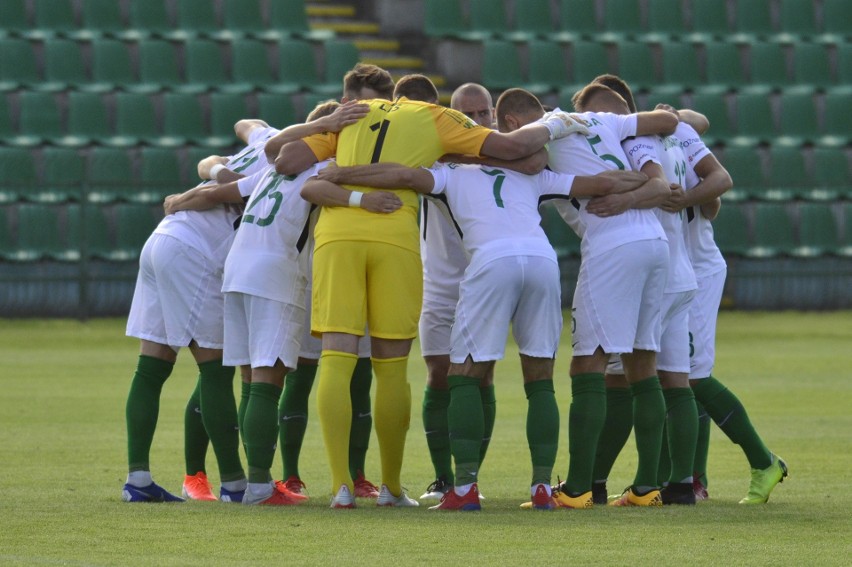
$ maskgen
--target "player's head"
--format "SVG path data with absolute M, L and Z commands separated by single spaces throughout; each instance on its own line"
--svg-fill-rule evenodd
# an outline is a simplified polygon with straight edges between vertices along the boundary
M 620 95 L 626 102 L 631 113 L 637 113 L 637 108 L 632 91 L 627 83 L 621 78 L 612 74 L 603 74 L 593 79 L 592 83 L 596 83 L 604 85 L 608 87 Z
M 393 93 L 393 98 L 405 97 L 411 100 L 437 104 L 439 96 L 437 89 L 433 82 L 427 76 L 420 74 L 410 74 L 404 76 L 398 80 Z
M 628 105 L 624 98 L 612 89 L 600 83 L 590 83 L 576 93 L 572 98 L 572 102 L 575 109 L 579 112 L 608 112 L 618 114 L 629 114 L 630 112 Z
M 513 88 L 505 91 L 499 97 L 496 105 L 497 123 L 500 132 L 511 132 L 525 125 L 540 119 L 544 114 L 544 110 L 538 98 L 528 91 L 518 88 Z
M 394 82 L 389 72 L 375 65 L 359 63 L 345 74 L 343 80 L 343 92 L 342 103 L 351 100 L 365 100 L 377 98 L 390 100 L 393 96 Z
M 486 88 L 479 84 L 475 83 L 465 83 L 456 89 L 451 96 L 451 108 L 464 114 L 481 126 L 492 128 L 495 126 L 494 121 L 495 115 L 491 93 Z
M 307 116 L 306 122 L 311 122 L 328 115 L 332 114 L 340 105 L 340 103 L 333 99 L 318 103 L 312 111 Z

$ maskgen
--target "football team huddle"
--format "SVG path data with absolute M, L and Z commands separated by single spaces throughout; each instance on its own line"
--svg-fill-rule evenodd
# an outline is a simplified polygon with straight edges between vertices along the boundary
M 732 179 L 700 138 L 710 124 L 699 112 L 666 106 L 639 112 L 628 84 L 614 75 L 598 76 L 574 95 L 572 111 L 545 108 L 532 93 L 515 87 L 502 93 L 494 104 L 487 88 L 470 82 L 455 89 L 449 109 L 440 105 L 437 87 L 424 75 L 407 75 L 395 83 L 387 70 L 360 63 L 344 76 L 342 100 L 319 103 L 304 122 L 280 130 L 253 118 L 238 121 L 234 131 L 246 146 L 233 156 L 210 156 L 197 164 L 201 185 L 165 199 L 165 217 L 143 247 L 126 333 L 142 343 L 127 402 L 128 476 L 121 495 L 128 502 L 219 500 L 254 505 L 298 505 L 309 498 L 298 468 L 313 381 L 317 380 L 317 409 L 331 474 L 331 508 L 355 508 L 357 498 L 373 498 L 378 506 L 418 507 L 399 479 L 412 407 L 407 368 L 412 341 L 418 336 L 428 375 L 421 412 L 435 478 L 419 500 L 437 500 L 432 510 L 481 510 L 478 474 L 490 442 L 496 414 L 494 365 L 503 356 L 510 327 L 517 345 L 528 407 L 526 427 L 531 466 L 529 499 L 520 507 L 535 509 L 685 505 L 707 498 L 707 450 L 711 419 L 742 450 L 752 471 L 744 504 L 762 504 L 787 474 L 787 464 L 765 446 L 737 397 L 713 376 L 716 319 L 726 276 L 726 264 L 714 241 L 712 224 Z M 560 272 L 556 254 L 542 228 L 541 207 L 553 207 L 581 239 L 580 267 L 571 310 L 571 402 L 567 419 L 569 458 L 566 480 L 553 484 L 561 417 L 554 392 L 554 361 L 563 330 Z M 153 482 L 149 460 L 162 387 L 172 371 L 180 348 L 189 346 L 200 373 L 185 413 L 185 475 L 182 499 Z M 606 480 L 632 430 L 638 454 L 636 476 L 624 493 L 608 495 Z M 378 487 L 365 478 L 364 463 L 373 425 L 379 442 L 381 481 Z M 205 472 L 207 445 L 213 446 L 222 485 L 217 499 Z M 283 478 L 275 481 L 271 471 L 277 445 L 282 450 Z M 242 377 L 241 401 L 234 400 L 233 379 L 238 366 Z

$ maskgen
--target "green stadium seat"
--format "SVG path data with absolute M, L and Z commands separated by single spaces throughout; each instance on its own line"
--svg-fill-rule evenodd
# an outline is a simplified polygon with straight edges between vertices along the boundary
M 209 133 L 205 123 L 202 107 L 199 99 L 195 95 L 180 93 L 168 93 L 163 96 L 164 116 L 163 137 L 158 141 L 157 145 L 170 147 L 192 143 L 206 146 L 210 145 L 208 137 Z
M 80 146 L 98 142 L 103 139 L 109 138 L 113 133 L 108 121 L 106 107 L 100 95 L 96 93 L 84 92 L 72 92 L 67 95 L 68 109 L 68 117 L 66 133 L 61 143 L 72 146 Z
M 207 0 L 172 0 L 176 5 L 176 28 L 165 36 L 176 41 L 185 41 L 196 40 L 200 36 L 209 36 L 216 35 L 220 28 L 216 15 L 214 2 Z
M 504 0 L 467 0 L 468 12 L 468 31 L 462 36 L 466 39 L 479 41 L 491 38 L 498 38 L 506 36 L 509 32 L 508 22 Z
M 550 204 L 540 208 L 540 212 L 542 220 L 541 225 L 551 245 L 559 258 L 580 256 L 580 239 L 567 224 L 559 214 L 554 205 Z
M 632 89 L 639 90 L 659 85 L 660 81 L 655 75 L 654 57 L 649 44 L 629 41 L 617 42 L 618 68 L 618 75 L 630 84 Z M 595 77 L 589 77 L 590 80 Z
M 737 136 L 728 141 L 733 145 L 750 146 L 771 141 L 775 133 L 773 115 L 770 101 L 765 94 L 741 92 L 735 96 L 736 104 L 736 112 Z
M 574 43 L 579 40 L 592 39 L 597 33 L 599 29 L 594 2 L 586 0 L 560 0 L 559 26 L 557 31 L 550 38 L 560 42 Z
M 261 93 L 257 95 L 258 109 L 258 117 L 266 122 L 271 126 L 281 129 L 291 124 L 295 123 L 295 110 L 290 96 L 268 93 Z
M 814 173 L 810 192 L 806 197 L 811 200 L 833 200 L 841 197 L 848 198 L 852 197 L 852 176 L 850 176 L 849 163 L 845 151 L 841 148 L 830 148 L 816 147 L 813 152 Z
M 69 201 L 78 201 L 81 197 L 81 188 L 85 179 L 85 161 L 78 150 L 70 148 L 47 147 L 42 150 L 41 163 L 42 181 L 37 190 L 29 193 L 25 198 L 29 201 L 47 203 L 61 203 Z
M 313 90 L 338 98 L 342 95 L 342 77 L 360 61 L 360 53 L 357 47 L 352 41 L 344 40 L 329 40 L 324 43 L 324 78 L 325 84 L 315 86 Z
M 73 204 L 66 207 L 67 223 L 67 238 L 69 250 L 75 251 L 78 258 L 87 258 L 108 259 L 113 247 L 109 234 L 109 218 L 104 206 L 89 204 Z
M 19 134 L 15 143 L 21 145 L 32 145 L 32 143 L 53 143 L 64 135 L 64 130 L 59 105 L 55 95 L 51 93 L 42 92 L 24 91 L 19 96 L 20 115 Z
M 735 3 L 735 28 L 736 32 L 730 39 L 737 42 L 750 43 L 758 39 L 766 39 L 772 34 L 771 5 L 772 0 L 740 0 Z
M 562 45 L 552 41 L 542 40 L 534 40 L 528 43 L 528 74 L 525 88 L 533 93 L 542 94 L 558 89 L 569 82 L 567 70 L 565 53 Z
M 324 94 L 310 92 L 311 93 L 306 93 L 301 97 L 302 101 L 302 112 L 297 114 L 297 122 L 304 122 L 308 114 L 319 104 L 329 99 Z
M 852 202 L 847 202 L 842 203 L 842 215 L 844 223 L 844 228 L 843 239 L 840 247 L 838 250 L 838 255 L 845 257 L 852 257 Z
M 7 34 L 20 34 L 26 32 L 31 29 L 27 9 L 27 0 L 4 0 L 0 5 L 0 22 L 4 22 L 0 31 L 0 39 L 5 39 Z
M 260 0 L 225 0 L 223 9 L 224 13 L 223 24 L 223 28 L 232 32 L 237 32 L 243 35 L 251 35 L 266 28 L 264 23 Z
M 105 35 L 119 34 L 127 28 L 121 10 L 121 3 L 114 0 L 83 0 L 82 9 L 82 21 L 81 28 L 72 32 L 68 35 L 79 41 L 90 41 L 100 38 Z
M 18 38 L 0 38 L 0 93 L 14 91 L 24 87 L 30 87 L 35 86 L 42 82 L 34 51 L 31 42 Z M 52 87 L 58 88 L 57 84 Z
M 263 39 L 274 40 L 293 36 L 322 41 L 333 38 L 334 33 L 324 30 L 311 30 L 309 26 L 305 4 L 304 0 L 277 0 L 270 3 L 270 22 L 268 30 L 264 34 L 257 36 Z
M 760 197 L 765 200 L 776 201 L 786 201 L 806 195 L 811 183 L 811 179 L 807 172 L 803 152 L 798 148 L 773 145 L 769 151 L 769 187 Z
M 464 18 L 461 4 L 461 0 L 425 0 L 424 11 L 424 31 L 427 36 L 432 38 L 451 37 L 461 37 L 467 30 L 467 26 Z
M 35 20 L 33 28 L 23 34 L 30 39 L 40 41 L 47 41 L 61 34 L 74 31 L 77 27 L 73 7 L 70 0 L 35 1 Z
M 34 159 L 31 150 L 27 148 L 0 146 L 0 196 L 0 204 L 7 204 L 26 197 L 36 191 L 38 183 Z
M 837 85 L 829 90 L 836 91 L 842 91 L 848 94 L 852 94 L 852 43 L 844 43 L 836 46 L 837 60 Z
M 139 41 L 151 38 L 152 35 L 161 36 L 169 33 L 173 29 L 166 5 L 166 0 L 146 0 L 142 2 L 130 2 L 130 28 L 117 35 L 122 39 L 129 41 Z
M 87 170 L 86 201 L 93 203 L 109 203 L 124 199 L 135 190 L 134 184 L 136 177 L 133 170 L 131 157 L 128 150 L 120 148 L 96 147 L 88 151 L 87 160 Z
M 15 133 L 11 120 L 9 104 L 5 96 L 0 95 L 0 144 L 6 143 L 14 137 Z
M 649 31 L 641 36 L 641 40 L 650 43 L 661 43 L 675 37 L 679 37 L 687 32 L 684 23 L 683 4 L 682 0 L 649 0 L 647 26 Z
M 158 224 L 159 219 L 154 216 L 151 205 L 129 203 L 122 203 L 115 206 L 114 212 L 115 218 L 115 245 L 108 258 L 113 261 L 132 261 L 138 259 L 141 249 Z
M 702 83 L 696 48 L 692 44 L 676 42 L 667 42 L 662 45 L 662 81 L 666 84 L 679 86 L 690 89 Z
M 62 245 L 59 232 L 59 217 L 57 207 L 52 205 L 28 203 L 17 205 L 17 248 L 10 260 L 22 262 L 31 262 L 46 259 L 61 259 L 66 251 Z
M 729 111 L 725 96 L 708 93 L 697 93 L 692 96 L 692 103 L 690 107 L 703 114 L 710 122 L 710 128 L 705 135 L 701 137 L 708 146 L 727 143 L 728 139 L 734 136 L 734 124 L 731 120 L 731 115 Z
M 725 256 L 734 255 L 743 256 L 749 248 L 748 220 L 744 204 L 727 202 L 727 194 L 723 199 L 723 203 L 719 213 L 713 222 L 714 238 L 717 245 Z
M 571 57 L 572 67 L 572 76 L 574 84 L 571 89 L 571 95 L 576 90 L 575 86 L 581 86 L 586 84 L 598 75 L 611 72 L 612 68 L 610 65 L 606 46 L 600 43 L 594 42 L 578 41 L 572 45 L 572 53 Z
M 45 85 L 44 89 L 52 91 L 74 88 L 89 82 L 88 76 L 79 44 L 73 41 L 62 39 L 51 39 L 45 43 L 44 48 L 45 71 L 44 75 Z M 58 85 L 55 87 L 51 84 Z
M 149 95 L 138 93 L 116 93 L 115 98 L 115 114 L 116 118 L 115 135 L 109 139 L 102 141 L 106 144 L 117 147 L 126 147 L 149 141 L 159 137 L 160 133 L 153 103 Z
M 92 53 L 91 57 L 92 69 L 92 84 L 82 86 L 86 90 L 97 92 L 104 92 L 114 90 L 138 83 L 137 77 L 135 73 L 127 44 L 113 39 L 95 39 L 92 43 Z
M 13 235 L 8 217 L 11 207 L 2 207 L 0 210 L 0 260 L 12 260 L 16 251 L 16 247 L 13 239 Z
M 518 2 L 514 3 L 514 13 L 512 31 L 508 36 L 514 40 L 529 41 L 535 39 L 548 38 L 554 31 L 554 24 L 555 20 L 551 11 L 551 4 L 549 0 L 526 0 L 522 3 Z
M 210 95 L 211 127 L 211 136 L 218 139 L 212 145 L 228 146 L 238 142 L 234 132 L 234 124 L 239 120 L 249 117 L 247 106 L 243 95 L 232 93 L 214 93 Z
M 520 59 L 517 46 L 511 42 L 500 40 L 485 40 L 483 44 L 483 64 L 481 77 L 479 82 L 490 89 L 502 90 L 518 86 L 525 82 L 521 71 Z
M 769 258 L 777 256 L 790 254 L 796 248 L 792 220 L 788 210 L 788 205 L 784 203 L 755 203 L 754 208 L 754 235 L 753 244 L 747 252 L 748 257 L 759 258 Z
M 798 228 L 799 230 L 798 247 L 793 249 L 793 255 L 798 257 L 809 258 L 830 254 L 836 254 L 839 249 L 839 235 L 838 224 L 832 211 L 832 205 L 828 203 L 801 203 L 798 208 L 799 216 Z
M 179 156 L 172 148 L 143 147 L 140 153 L 140 186 L 131 194 L 127 197 L 129 201 L 140 203 L 161 203 L 165 196 L 184 191 L 188 183 L 182 180 Z M 189 183 L 190 186 L 196 183 Z
M 818 144 L 825 147 L 837 147 L 849 145 L 852 140 L 852 115 L 849 111 L 849 94 L 842 92 L 830 92 L 825 95 L 824 103 L 822 136 L 818 139 Z
M 716 0 L 691 0 L 692 10 L 691 25 L 692 33 L 688 34 L 683 40 L 702 43 L 727 35 L 730 30 L 728 21 L 727 2 Z
M 818 38 L 823 42 L 839 44 L 849 40 L 852 35 L 852 30 L 849 23 L 852 19 L 852 4 L 846 0 L 823 0 L 822 5 L 823 13 L 822 24 L 823 34 Z
M 651 86 L 644 95 L 644 104 L 637 108 L 651 110 L 658 104 L 668 104 L 676 108 L 684 108 L 684 91 L 665 85 Z
M 779 15 L 781 32 L 776 38 L 776 40 L 787 43 L 795 43 L 805 37 L 816 36 L 817 30 L 814 6 L 812 2 L 803 2 L 800 0 L 780 0 Z
M 828 50 L 824 45 L 805 43 L 798 43 L 793 46 L 794 82 L 800 85 L 809 85 L 824 89 L 833 83 L 831 75 Z
M 719 160 L 729 173 L 733 181 L 733 187 L 725 195 L 725 201 L 730 199 L 739 200 L 747 199 L 759 196 L 764 191 L 766 183 L 763 171 L 762 160 L 759 152 L 756 148 L 744 147 L 727 147 Z
M 750 55 L 751 83 L 765 92 L 770 89 L 790 85 L 790 80 L 787 71 L 787 64 L 783 46 L 777 43 L 763 42 L 757 42 L 750 45 Z
M 782 93 L 780 99 L 780 131 L 781 137 L 773 139 L 773 145 L 801 146 L 803 144 L 812 142 L 818 131 L 818 124 L 816 107 L 813 95 L 809 92 L 804 92 L 797 90 L 790 90 Z
M 274 86 L 275 80 L 267 55 L 267 47 L 258 40 L 243 39 L 234 42 L 231 47 L 232 63 L 232 84 L 247 92 L 254 89 L 267 89 Z
M 607 0 L 604 4 L 604 32 L 597 35 L 596 40 L 608 43 L 616 43 L 631 39 L 641 26 L 640 3 L 635 0 Z
M 138 53 L 140 82 L 135 85 L 128 85 L 127 89 L 132 92 L 145 93 L 151 93 L 172 88 L 182 84 L 182 80 L 179 71 L 177 54 L 174 47 L 168 42 L 160 39 L 147 39 L 139 42 Z
M 186 150 L 186 158 L 181 162 L 182 170 L 182 178 L 185 179 L 188 186 L 194 186 L 202 182 L 198 175 L 197 168 L 198 163 L 203 159 L 213 155 L 230 156 L 231 152 L 224 150 L 220 150 L 203 147 L 188 147 Z
M 319 83 L 316 60 L 313 46 L 306 41 L 295 39 L 283 39 L 278 44 L 278 83 L 274 86 L 275 92 L 283 94 L 297 92 L 303 90 L 309 90 Z
M 231 83 L 223 63 L 223 53 L 220 45 L 212 41 L 203 39 L 195 39 L 186 43 L 184 50 L 184 61 L 186 82 L 175 89 L 179 92 L 197 94 L 222 87 L 232 91 L 242 89 L 243 93 L 251 89 L 249 85 L 235 85 Z
M 706 84 L 698 88 L 703 91 L 722 92 L 741 88 L 745 83 L 745 73 L 742 62 L 743 58 L 740 53 L 740 48 L 735 44 L 722 41 L 713 41 L 705 44 L 705 58 Z

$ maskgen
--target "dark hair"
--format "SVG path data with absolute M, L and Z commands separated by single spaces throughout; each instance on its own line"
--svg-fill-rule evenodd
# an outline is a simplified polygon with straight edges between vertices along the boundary
M 520 114 L 539 113 L 543 114 L 544 110 L 538 98 L 528 91 L 520 88 L 512 88 L 503 92 L 498 99 L 496 105 L 496 112 L 498 123 L 503 123 L 507 114 Z
M 620 95 L 626 102 L 631 113 L 636 113 L 637 109 L 632 91 L 627 83 L 621 78 L 612 74 L 603 74 L 595 78 L 592 82 L 601 84 L 608 87 Z
M 398 80 L 393 93 L 393 98 L 405 97 L 411 100 L 437 104 L 439 96 L 437 89 L 433 82 L 427 76 L 420 74 L 410 74 L 404 76 Z
M 315 107 L 307 116 L 306 122 L 311 122 L 331 114 L 341 105 L 338 101 L 331 99 L 318 103 Z
M 390 100 L 393 96 L 394 82 L 389 72 L 375 65 L 370 64 L 358 63 L 356 66 L 345 74 L 343 80 L 343 92 L 344 96 L 350 99 L 356 99 L 361 98 L 361 93 L 363 89 L 368 88 L 374 90 L 382 98 Z
M 593 82 L 585 86 L 572 97 L 572 103 L 576 111 L 580 112 L 584 112 L 586 107 L 591 99 L 596 96 L 601 94 L 612 97 L 620 101 L 626 105 L 626 101 L 615 91 L 609 87 L 600 83 Z

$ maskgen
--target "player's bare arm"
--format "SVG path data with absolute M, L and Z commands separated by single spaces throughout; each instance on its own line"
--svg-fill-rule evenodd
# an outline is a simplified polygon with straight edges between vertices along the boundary
M 606 171 L 593 176 L 576 176 L 571 188 L 570 195 L 574 197 L 585 198 L 623 193 L 637 189 L 649 180 L 644 173 L 632 171 Z
M 197 167 L 197 172 L 200 178 L 206 180 L 212 179 L 211 172 L 212 167 L 216 165 L 224 165 L 228 163 L 228 158 L 224 156 L 212 155 L 199 161 Z
M 642 173 L 646 174 L 648 179 L 634 190 L 623 193 L 605 195 L 591 199 L 587 205 L 586 210 L 590 213 L 603 217 L 614 216 L 620 214 L 629 209 L 638 209 L 659 207 L 672 192 L 660 165 L 649 161 L 642 169 Z
M 167 196 L 164 201 L 164 210 L 167 215 L 183 210 L 208 210 L 224 203 L 235 203 L 242 204 L 243 200 L 236 182 L 231 182 L 226 184 L 195 187 L 183 193 Z
M 369 106 L 355 101 L 349 101 L 336 108 L 331 114 L 310 122 L 292 125 L 284 129 L 275 136 L 268 140 L 264 149 L 267 159 L 271 163 L 279 158 L 283 147 L 289 143 L 297 141 L 305 137 L 324 132 L 339 132 L 342 128 L 359 120 L 369 112 Z M 314 163 L 310 163 L 298 172 L 284 174 L 291 175 L 302 172 Z
M 669 212 L 678 212 L 690 206 L 702 206 L 706 204 L 710 204 L 732 187 L 733 183 L 730 175 L 713 154 L 708 154 L 697 163 L 694 168 L 695 173 L 701 178 L 700 183 L 688 191 L 677 194 L 673 193 L 660 207 Z
M 264 121 L 260 119 L 243 119 L 236 122 L 234 126 L 234 130 L 235 134 L 243 143 L 248 144 L 248 139 L 251 132 L 256 129 L 261 128 L 267 128 L 268 124 Z
M 703 216 L 709 220 L 713 220 L 717 217 L 721 207 L 721 198 L 717 198 L 712 201 L 708 203 L 702 204 L 700 207 L 700 211 Z
M 676 114 L 665 110 L 653 110 L 655 111 L 640 112 L 636 114 L 637 120 L 636 136 L 651 135 L 669 135 L 673 133 L 677 127 L 679 120 Z
M 380 163 L 376 164 L 342 167 L 327 167 L 318 173 L 318 177 L 334 183 L 356 185 L 377 188 L 408 188 L 420 193 L 428 194 L 434 189 L 434 179 L 429 172 L 421 168 L 413 168 L 394 163 Z
M 693 128 L 698 134 L 703 135 L 709 129 L 710 123 L 706 116 L 692 109 L 677 109 L 667 104 L 661 103 L 656 105 L 655 110 L 663 110 L 674 113 L 678 117 L 679 121 L 687 124 Z
M 519 159 L 530 155 L 542 149 L 547 142 L 565 137 L 572 134 L 588 135 L 588 128 L 573 116 L 563 112 L 556 112 L 541 121 L 530 124 L 508 133 L 493 132 L 486 137 L 480 151 L 481 155 L 507 160 Z
M 303 186 L 300 193 L 303 199 L 320 206 L 340 206 L 345 207 L 354 206 L 352 201 L 353 191 L 344 188 L 334 183 L 314 177 L 308 180 Z M 402 200 L 395 194 L 388 191 L 372 191 L 361 194 L 357 206 L 370 212 L 385 214 L 392 213 L 402 207 Z
M 445 162 L 465 164 L 484 165 L 506 169 L 510 169 L 528 175 L 534 175 L 540 172 L 547 166 L 548 160 L 547 150 L 543 148 L 527 157 L 516 160 L 505 160 L 484 156 L 474 156 L 455 154 L 448 154 L 442 157 L 440 161 Z

